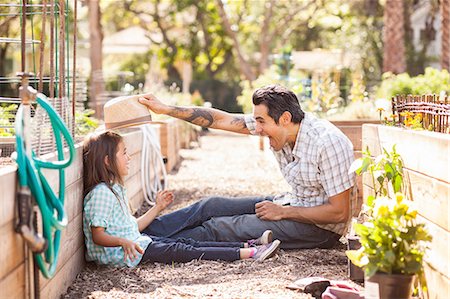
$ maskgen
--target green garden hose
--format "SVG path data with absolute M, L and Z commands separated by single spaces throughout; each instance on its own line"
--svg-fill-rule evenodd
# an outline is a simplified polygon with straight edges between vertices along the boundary
M 57 264 L 61 234 L 61 230 L 67 226 L 67 218 L 64 208 L 65 181 L 63 169 L 68 167 L 74 159 L 75 151 L 73 140 L 66 126 L 60 117 L 47 100 L 46 96 L 42 94 L 37 94 L 37 102 L 47 113 L 51 122 L 57 150 L 58 161 L 50 162 L 38 159 L 31 150 L 31 156 L 27 154 L 26 147 L 32 146 L 26 143 L 26 130 L 31 129 L 26 127 L 27 110 L 23 103 L 18 109 L 15 122 L 16 144 L 19 184 L 18 200 L 19 212 L 19 222 L 17 229 L 23 236 L 27 244 L 34 253 L 35 259 L 44 277 L 50 278 L 54 275 Z M 43 239 L 34 232 L 30 222 L 32 210 L 31 197 L 34 197 L 42 216 L 42 229 Z M 41 168 L 59 170 L 59 194 L 57 197 L 42 173 Z M 64 145 L 61 136 L 63 136 L 69 149 L 69 157 L 64 160 Z

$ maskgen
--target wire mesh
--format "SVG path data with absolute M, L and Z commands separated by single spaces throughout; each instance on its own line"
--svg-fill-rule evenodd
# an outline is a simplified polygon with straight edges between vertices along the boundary
M 70 8 L 66 6 L 64 1 L 60 0 L 49 1 L 39 0 L 26 2 L 16 1 L 10 1 L 16 3 L 0 3 L 0 17 L 17 25 L 21 25 L 21 36 L 0 36 L 0 44 L 8 44 L 10 53 L 22 52 L 22 69 L 13 64 L 11 73 L 22 70 L 31 71 L 35 73 L 34 77 L 29 78 L 29 85 L 48 96 L 54 95 L 49 101 L 66 124 L 73 136 L 75 136 L 75 112 L 84 110 L 87 99 L 87 89 L 86 78 L 76 74 L 69 58 L 72 54 L 72 61 L 75 67 L 75 36 L 70 37 L 66 24 L 71 16 Z M 0 73 L 0 157 L 8 157 L 14 149 L 14 122 L 20 100 L 18 96 L 18 88 L 21 82 L 21 78 L 4 73 Z M 38 156 L 54 151 L 55 147 L 50 121 L 43 110 L 35 102 L 32 106 L 31 123 L 32 148 Z M 37 28 L 42 32 L 40 37 L 35 34 Z M 70 42 L 74 46 L 69 46 Z

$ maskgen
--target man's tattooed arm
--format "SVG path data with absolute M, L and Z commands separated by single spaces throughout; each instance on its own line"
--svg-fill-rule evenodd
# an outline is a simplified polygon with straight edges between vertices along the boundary
M 220 110 L 214 109 L 205 108 L 187 107 L 182 107 L 172 106 L 172 108 L 168 115 L 178 118 L 203 127 L 207 127 L 225 130 L 235 132 L 246 134 L 250 134 L 248 130 L 245 123 L 244 116 L 231 114 Z
M 205 109 L 199 108 L 172 107 L 173 109 L 169 114 L 169 115 L 189 122 L 203 127 L 211 127 L 214 122 L 214 117 L 212 112 Z
M 233 116 L 233 119 L 231 120 L 231 124 L 243 130 L 247 130 L 247 127 L 245 123 L 244 116 L 242 115 L 238 115 L 240 116 Z

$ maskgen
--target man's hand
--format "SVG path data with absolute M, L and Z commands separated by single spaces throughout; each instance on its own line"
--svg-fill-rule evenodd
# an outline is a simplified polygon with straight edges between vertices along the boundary
M 174 198 L 173 192 L 172 191 L 164 190 L 163 191 L 159 191 L 156 196 L 156 207 L 158 208 L 159 212 L 163 211 L 169 205 L 173 202 Z
M 268 220 L 275 221 L 282 220 L 283 218 L 284 207 L 274 203 L 270 201 L 261 201 L 263 202 L 256 203 L 255 206 L 255 210 L 257 217 L 263 220 Z
M 139 102 L 155 113 L 160 114 L 166 114 L 170 111 L 169 106 L 163 103 L 154 96 L 155 95 L 149 94 L 144 94 L 139 97 Z
M 132 261 L 138 258 L 138 253 L 143 254 L 144 254 L 144 251 L 138 244 L 126 239 L 122 239 L 121 242 L 121 247 L 123 248 L 124 252 L 124 261 L 128 260 L 126 259 L 129 258 L 131 262 Z

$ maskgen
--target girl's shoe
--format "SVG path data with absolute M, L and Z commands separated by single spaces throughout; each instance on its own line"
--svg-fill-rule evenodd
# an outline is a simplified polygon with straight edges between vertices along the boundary
M 261 245 L 265 245 L 271 243 L 273 239 L 273 234 L 271 230 L 266 230 L 260 237 L 256 239 L 252 239 L 247 241 L 247 248 L 254 247 Z
M 279 240 L 276 240 L 271 243 L 265 245 L 261 245 L 256 247 L 256 253 L 251 257 L 254 259 L 258 261 L 263 261 L 274 256 L 278 250 L 281 243 Z

